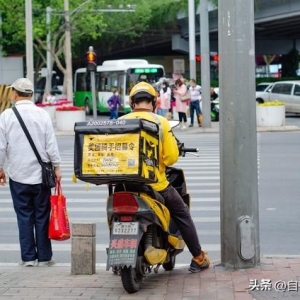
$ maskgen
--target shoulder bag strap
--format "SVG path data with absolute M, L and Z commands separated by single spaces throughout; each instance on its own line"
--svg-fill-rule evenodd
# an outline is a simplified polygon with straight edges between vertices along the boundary
M 16 107 L 13 107 L 12 109 L 16 116 L 19 121 L 20 124 L 31 146 L 37 158 L 39 163 L 42 164 L 42 161 L 40 156 L 33 141 L 31 136 L 30 135 L 26 126 Z

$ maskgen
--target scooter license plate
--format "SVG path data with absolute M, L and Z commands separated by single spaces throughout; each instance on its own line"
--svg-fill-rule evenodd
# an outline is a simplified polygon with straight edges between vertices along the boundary
M 114 222 L 113 225 L 113 234 L 116 235 L 138 235 L 138 222 Z

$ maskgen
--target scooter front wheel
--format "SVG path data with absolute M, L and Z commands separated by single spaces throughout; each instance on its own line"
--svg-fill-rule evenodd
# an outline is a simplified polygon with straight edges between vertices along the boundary
M 121 278 L 124 289 L 129 293 L 134 293 L 140 290 L 142 282 L 142 278 L 143 279 L 141 275 L 136 273 L 135 269 L 130 266 L 131 267 L 126 267 L 126 266 L 121 269 Z

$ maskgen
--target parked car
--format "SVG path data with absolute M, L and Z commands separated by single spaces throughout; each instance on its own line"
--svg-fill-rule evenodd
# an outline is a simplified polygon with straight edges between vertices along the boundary
M 298 81 L 283 81 L 275 82 L 270 90 L 269 95 L 269 97 L 267 101 L 276 101 L 285 102 L 285 111 L 289 113 L 300 113 L 300 80 Z
M 43 76 L 38 79 L 36 85 L 35 84 L 34 99 L 35 103 L 42 103 L 43 101 L 46 83 L 46 77 Z M 50 93 L 58 98 L 62 95 L 62 85 L 59 85 L 60 81 L 61 81 L 60 77 L 53 74 L 52 79 L 52 86 L 51 91 L 45 91 L 48 92 L 52 92 Z
M 261 83 L 256 86 L 256 101 L 259 103 L 263 103 L 267 101 L 268 101 L 269 97 L 269 93 L 274 83 L 266 82 L 262 83 Z

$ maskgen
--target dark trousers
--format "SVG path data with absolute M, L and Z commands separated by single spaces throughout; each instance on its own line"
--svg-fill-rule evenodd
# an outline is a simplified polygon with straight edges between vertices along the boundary
M 51 206 L 50 205 L 50 200 L 51 190 L 39 184 L 32 185 L 19 183 L 10 179 L 9 182 L 15 213 L 16 212 L 19 231 L 19 237 L 21 252 L 21 257 L 23 261 L 33 261 L 37 259 L 40 262 L 52 260 L 52 249 L 51 242 L 48 236 L 49 219 Z
M 184 202 L 180 195 L 177 191 L 173 186 L 169 185 L 165 190 L 159 192 L 165 200 L 165 206 L 169 209 L 171 217 L 179 229 L 183 239 L 185 242 L 191 254 L 195 257 L 199 256 L 201 253 L 201 248 L 196 229 L 193 221 L 191 217 L 189 208 Z
M 186 113 L 182 112 L 178 112 L 179 121 L 182 122 L 182 121 L 186 123 L 187 122 L 187 118 Z
M 118 111 L 116 110 L 110 110 L 110 119 L 118 119 Z
M 200 102 L 198 101 L 191 101 L 190 104 L 190 113 L 191 123 L 193 126 L 194 122 L 194 112 L 196 112 L 196 115 L 198 121 L 199 119 L 199 115 L 202 114 L 200 107 Z M 199 124 L 199 121 L 198 122 Z

